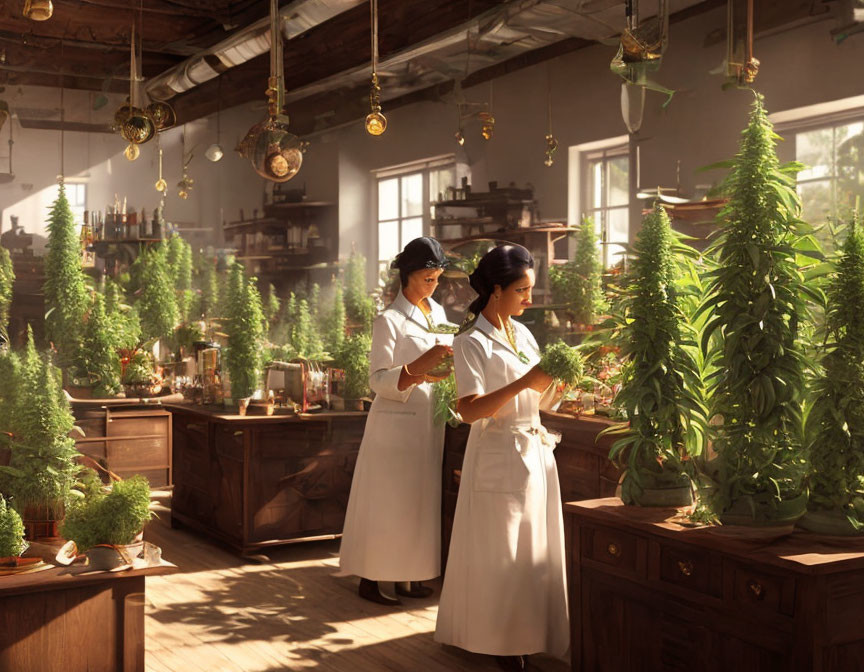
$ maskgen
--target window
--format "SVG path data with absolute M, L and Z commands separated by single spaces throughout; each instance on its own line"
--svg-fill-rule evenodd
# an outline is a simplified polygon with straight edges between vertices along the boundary
M 602 262 L 606 269 L 620 262 L 629 239 L 629 159 L 627 146 L 619 147 L 584 153 L 584 166 L 582 170 L 584 190 L 582 212 L 585 216 L 592 217 L 599 235 L 602 248 Z
M 800 131 L 794 134 L 796 159 L 807 166 L 798 175 L 798 190 L 802 203 L 802 218 L 813 226 L 824 224 L 829 221 L 848 217 L 858 198 L 864 203 L 864 118 L 857 121 L 844 121 Z M 835 246 L 828 226 L 820 230 L 820 237 L 828 250 Z
M 65 188 L 67 199 L 74 217 L 76 224 L 82 224 L 84 219 L 83 214 L 87 208 L 86 199 L 86 195 L 87 185 L 83 183 L 66 183 Z
M 423 220 L 424 202 L 423 196 L 424 178 L 423 171 L 396 177 L 378 180 L 378 262 L 385 264 L 394 258 L 408 242 L 423 235 L 424 224 Z
M 460 173 L 466 172 L 467 167 L 456 164 L 454 155 L 449 155 L 377 171 L 377 225 L 379 270 L 386 270 L 388 265 L 407 243 L 427 233 L 432 214 L 432 203 L 448 198 L 448 189 L 456 186 Z

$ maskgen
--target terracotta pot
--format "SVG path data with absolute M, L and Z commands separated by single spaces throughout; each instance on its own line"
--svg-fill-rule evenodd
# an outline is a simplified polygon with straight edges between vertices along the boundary
M 757 527 L 776 527 L 793 526 L 805 514 L 808 498 L 807 492 L 794 498 L 783 500 L 773 510 L 760 502 L 743 497 L 734 502 L 730 510 L 718 516 L 719 520 L 725 525 Z
M 851 537 L 863 535 L 864 531 L 856 530 L 842 511 L 836 510 L 829 510 L 827 511 L 808 511 L 797 523 L 798 527 L 821 535 Z
M 21 513 L 22 520 L 25 530 L 25 538 L 29 541 L 55 541 L 60 539 L 59 530 L 59 526 L 63 516 L 52 518 L 52 513 L 57 514 L 43 509 L 39 509 L 25 508 Z
M 634 496 L 634 504 L 638 506 L 647 507 L 685 507 L 693 504 L 692 488 L 688 485 L 683 486 L 664 488 L 643 488 L 638 497 Z

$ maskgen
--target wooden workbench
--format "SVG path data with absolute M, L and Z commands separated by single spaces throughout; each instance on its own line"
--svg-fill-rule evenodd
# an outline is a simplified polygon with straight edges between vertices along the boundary
M 179 405 L 167 405 L 173 416 L 173 472 L 172 525 L 184 525 L 231 546 L 245 556 L 265 547 L 312 539 L 331 538 L 341 534 L 356 460 L 366 421 L 366 412 L 355 412 L 262 416 L 241 416 L 203 407 Z

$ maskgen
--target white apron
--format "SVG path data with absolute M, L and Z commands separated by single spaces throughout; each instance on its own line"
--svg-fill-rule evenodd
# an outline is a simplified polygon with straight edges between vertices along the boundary
M 353 477 L 340 551 L 340 574 L 351 574 L 375 581 L 424 581 L 440 576 L 440 553 L 441 476 L 444 434 L 444 425 L 435 422 L 432 384 L 424 383 L 401 391 L 397 389 L 402 366 L 410 363 L 437 343 L 452 344 L 453 335 L 429 333 L 426 317 L 400 293 L 397 298 L 374 322 L 370 362 L 370 385 L 376 395 L 369 413 Z M 447 320 L 442 306 L 429 300 L 433 324 L 445 324 Z
M 563 518 L 553 439 L 540 424 L 539 411 L 540 393 L 526 389 L 500 409 L 495 416 L 472 423 L 464 461 L 445 578 L 439 608 L 435 640 L 478 653 L 506 656 L 546 652 L 558 656 L 567 653 L 569 642 Z M 540 360 L 536 342 L 527 327 L 514 321 L 517 347 L 529 358 L 525 364 L 482 315 L 470 330 L 458 336 L 453 344 L 458 397 L 490 393 L 518 379 Z

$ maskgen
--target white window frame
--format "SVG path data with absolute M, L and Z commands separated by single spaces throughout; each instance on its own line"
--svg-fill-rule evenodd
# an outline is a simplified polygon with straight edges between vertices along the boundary
M 818 129 L 832 128 L 857 122 L 864 122 L 864 95 L 852 97 L 769 114 L 769 119 L 774 125 L 776 131 L 785 141 L 778 146 L 778 154 L 783 161 L 794 160 L 797 156 L 797 134 Z M 837 174 L 831 176 L 796 180 L 798 185 L 830 181 L 832 194 L 832 207 L 836 207 L 836 190 Z M 835 217 L 839 214 L 835 211 L 829 214 L 829 218 Z M 836 145 L 832 148 L 836 153 Z
M 628 238 L 629 236 L 629 210 L 630 206 L 629 193 L 627 204 L 615 206 L 602 206 L 598 208 L 587 208 L 590 201 L 588 191 L 590 183 L 589 164 L 594 161 L 629 156 L 630 147 L 628 135 L 622 135 L 569 147 L 568 162 L 568 224 L 572 226 L 580 225 L 584 214 L 585 216 L 599 211 L 600 217 L 594 217 L 602 252 L 601 255 L 604 268 L 608 268 L 610 264 L 608 249 L 610 245 L 626 244 L 630 241 L 608 241 L 608 222 L 605 214 L 611 210 L 625 210 L 628 214 Z M 602 189 L 602 197 L 605 202 L 606 190 Z
M 389 260 L 380 260 L 380 252 L 379 225 L 384 222 L 393 222 L 397 228 L 397 233 L 401 239 L 402 220 L 413 219 L 417 216 L 405 217 L 401 211 L 402 203 L 401 193 L 402 185 L 401 178 L 417 174 L 422 174 L 423 191 L 421 215 L 422 219 L 422 235 L 428 235 L 431 227 L 431 204 L 437 200 L 437 194 L 430 194 L 430 174 L 434 171 L 454 167 L 456 183 L 454 186 L 459 186 L 461 178 L 469 175 L 468 166 L 457 161 L 456 154 L 446 154 L 422 160 L 388 167 L 373 171 L 374 183 L 373 213 L 376 267 L 379 271 L 384 270 Z M 396 219 L 379 220 L 379 185 L 381 181 L 400 177 L 398 185 L 399 215 Z M 408 241 L 400 240 L 398 246 L 400 251 Z

